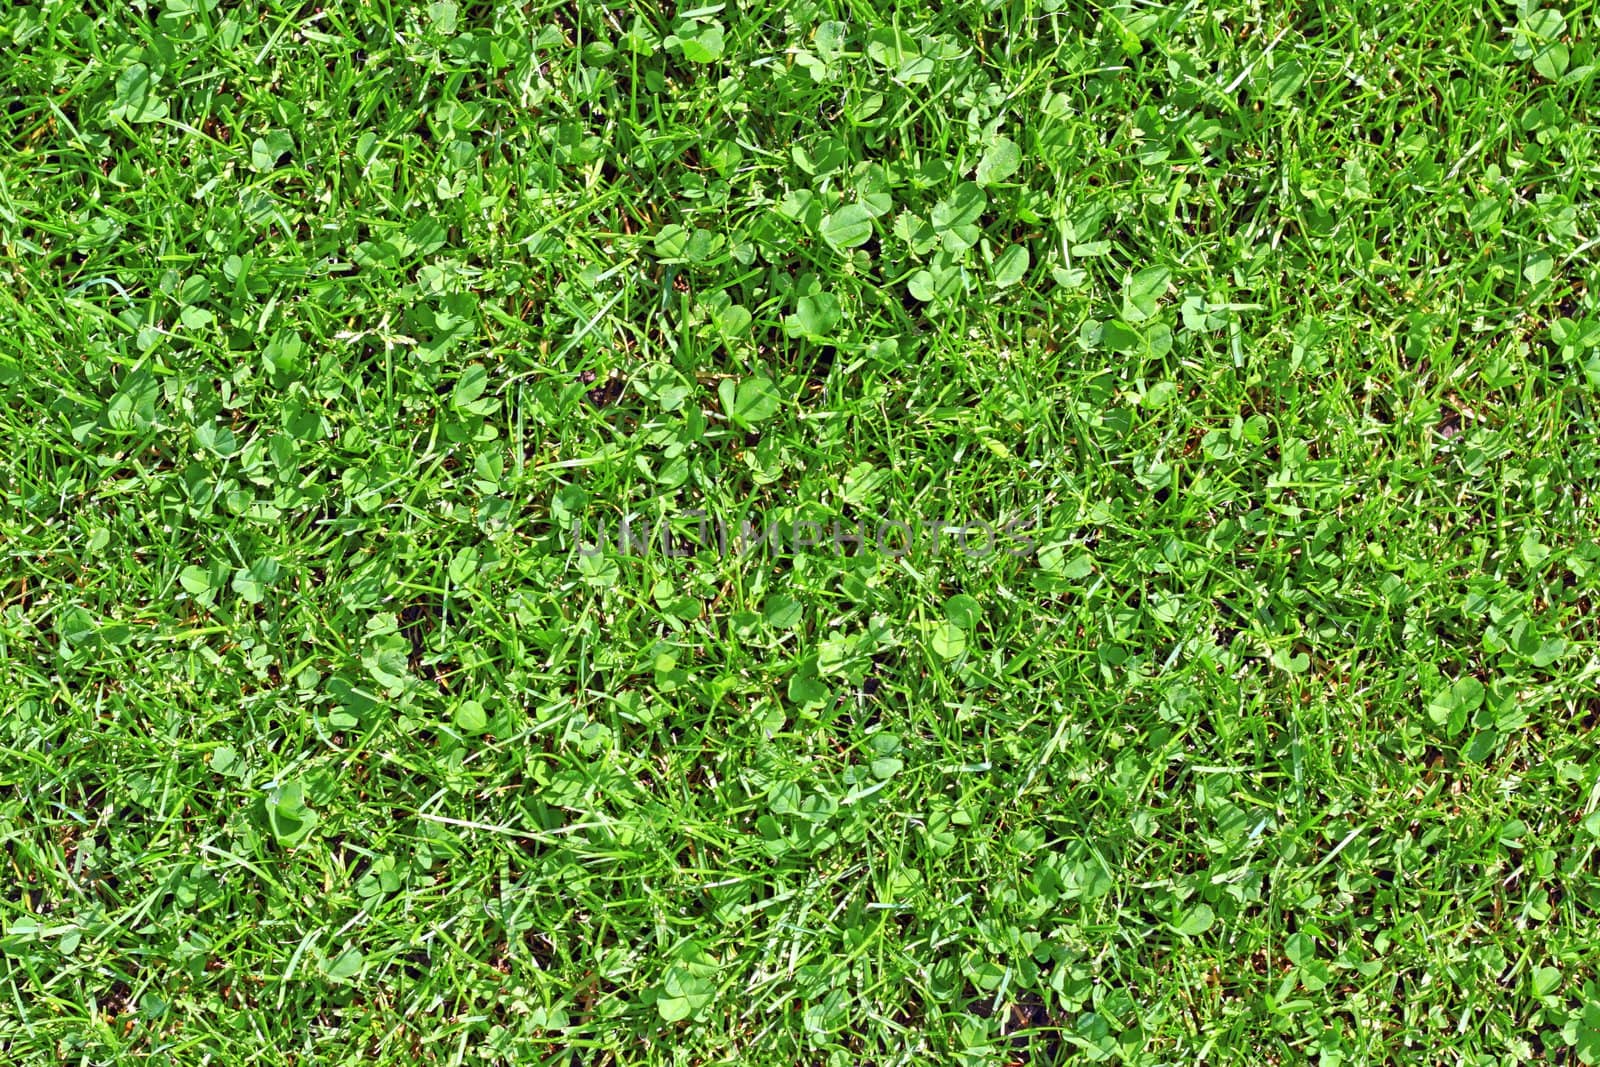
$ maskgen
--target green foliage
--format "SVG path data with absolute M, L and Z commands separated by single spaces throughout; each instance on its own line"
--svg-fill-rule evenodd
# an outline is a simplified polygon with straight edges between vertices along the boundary
M 0 9 L 0 430 L 0 1062 L 519 1063 L 1600 1062 L 1596 465 L 1600 369 L 1594 5 L 1129 3 L 598 5 L 175 0 L 107 6 L 37 0 Z M 718 545 L 748 517 L 761 543 L 747 552 Z

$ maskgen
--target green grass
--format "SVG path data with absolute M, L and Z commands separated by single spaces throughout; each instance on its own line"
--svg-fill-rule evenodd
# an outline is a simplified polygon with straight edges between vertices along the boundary
M 9 1064 L 1191 1063 L 1482 1064 L 1600 1062 L 1600 634 L 1600 417 L 1595 5 L 1130 3 L 647 5 L 164 1 L 162 5 L 15 4 L 0 23 L 0 1059 Z M 1036 554 L 807 549 L 586 554 L 625 515 L 692 534 L 695 509 L 738 522 L 1031 521 Z

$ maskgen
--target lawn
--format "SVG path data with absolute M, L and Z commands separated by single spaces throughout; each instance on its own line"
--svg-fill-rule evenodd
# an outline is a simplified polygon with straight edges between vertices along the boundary
M 173 0 L 106 5 L 41 0 L 0 10 L 0 1062 L 8 1064 L 553 1064 L 1487 1064 L 1600 1062 L 1600 134 L 1596 4 L 997 0 L 981 3 L 344 2 Z

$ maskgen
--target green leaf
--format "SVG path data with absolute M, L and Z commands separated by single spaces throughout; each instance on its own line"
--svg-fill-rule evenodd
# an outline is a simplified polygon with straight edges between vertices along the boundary
M 212 591 L 211 573 L 208 569 L 196 566 L 187 566 L 179 573 L 179 582 L 185 591 L 195 596 L 201 596 Z
M 1576 1022 L 1576 1047 L 1580 1062 L 1589 1065 L 1600 1063 L 1600 1000 L 1592 1000 L 1584 1005 L 1580 1019 Z
M 1471 713 L 1481 706 L 1485 698 L 1485 686 L 1476 678 L 1469 675 L 1458 679 L 1448 686 L 1434 694 L 1427 707 L 1428 716 L 1437 725 L 1444 726 L 1449 736 L 1455 736 L 1464 728 Z
M 992 267 L 993 281 L 997 288 L 1008 288 L 1017 284 L 1025 277 L 1031 262 L 1030 254 L 1026 246 L 1014 244 L 1009 246 L 995 259 Z
M 947 620 L 935 626 L 930 636 L 930 645 L 935 654 L 946 660 L 960 656 L 967 648 L 967 636 L 964 630 Z
M 1276 63 L 1271 71 L 1268 86 L 1268 98 L 1273 105 L 1282 106 L 1291 104 L 1306 79 L 1306 72 L 1299 62 L 1291 58 Z
M 1157 266 L 1143 269 L 1129 279 L 1123 292 L 1122 318 L 1130 323 L 1142 322 L 1156 314 L 1159 300 L 1165 293 L 1169 285 L 1171 274 L 1168 268 Z
M 936 203 L 931 214 L 931 223 L 947 251 L 958 251 L 970 248 L 977 242 L 980 233 L 977 224 L 988 204 L 988 199 L 982 188 L 973 182 L 962 182 L 953 192 L 951 196 Z
M 808 1005 L 802 1016 L 803 1026 L 813 1034 L 822 1035 L 836 1032 L 848 1025 L 851 1017 L 851 999 L 844 989 L 835 988 L 828 991 L 820 1000 Z
M 691 264 L 711 264 L 721 252 L 726 243 L 726 239 L 722 234 L 697 226 L 690 233 L 684 253 L 685 257 Z
M 814 666 L 809 666 L 791 676 L 786 688 L 787 696 L 791 702 L 804 706 L 821 705 L 826 703 L 831 696 L 831 688 L 816 675 Z
M 1115 886 L 1115 879 L 1098 858 L 1088 858 L 1075 865 L 1074 871 L 1078 888 L 1077 895 L 1086 900 L 1096 900 L 1108 894 Z
M 708 64 L 717 61 L 723 55 L 725 47 L 724 30 L 720 23 L 713 22 L 700 27 L 693 35 L 678 34 L 678 38 L 684 58 L 691 63 Z
M 951 257 L 942 253 L 936 256 L 930 268 L 918 271 L 908 279 L 908 290 L 917 299 L 924 302 L 941 301 L 953 301 L 962 295 L 965 289 L 965 276 L 959 265 L 951 261 Z
M 867 242 L 873 234 L 872 213 L 861 203 L 850 203 L 824 217 L 821 223 L 821 236 L 836 251 L 842 251 L 859 246 Z
M 142 368 L 128 375 L 106 407 L 106 420 L 113 429 L 120 430 L 149 427 L 156 421 L 156 405 L 161 393 L 161 385 L 148 370 Z
M 291 847 L 303 841 L 317 824 L 318 816 L 305 805 L 303 797 L 303 784 L 296 779 L 278 786 L 268 793 L 266 808 L 269 827 L 280 846 Z
M 767 624 L 776 629 L 783 630 L 793 629 L 798 626 L 803 616 L 803 607 L 799 602 L 783 594 L 773 594 L 767 598 L 763 610 L 763 616 Z
M 698 1015 L 711 1001 L 715 988 L 712 978 L 716 973 L 714 965 L 709 965 L 702 952 L 679 952 L 686 961 L 670 966 L 667 970 L 657 996 L 657 1010 L 665 1022 L 676 1022 Z
M 169 107 L 165 100 L 157 93 L 154 79 L 150 70 L 144 63 L 133 63 L 119 74 L 115 82 L 115 104 L 111 112 L 112 116 L 131 123 L 148 123 L 160 121 L 169 115 Z
M 1543 668 L 1551 666 L 1565 654 L 1568 646 L 1566 639 L 1561 637 L 1550 637 L 1542 640 L 1538 648 L 1529 659 L 1533 666 Z
M 1046 545 L 1039 553 L 1039 561 L 1042 569 L 1061 578 L 1076 581 L 1087 577 L 1094 572 L 1094 557 L 1089 553 L 1073 549 L 1072 545 Z
M 487 713 L 481 703 L 475 700 L 467 699 L 458 704 L 453 712 L 452 719 L 455 726 L 465 734 L 480 734 L 486 729 L 488 721 Z
M 465 368 L 452 392 L 452 403 L 459 409 L 466 410 L 485 393 L 488 382 L 488 373 L 482 365 L 474 363 Z
M 1060 286 L 1065 289 L 1072 290 L 1082 287 L 1087 280 L 1087 271 L 1081 268 L 1068 269 L 1059 267 L 1052 267 L 1050 271 L 1051 278 Z
M 457 586 L 465 586 L 479 568 L 480 556 L 477 548 L 469 545 L 458 550 L 452 558 L 447 570 L 450 581 Z
M 860 654 L 859 644 L 856 638 L 843 635 L 835 631 L 818 646 L 817 669 L 821 675 L 843 674 L 855 663 Z
M 1204 903 L 1197 903 L 1185 915 L 1175 928 L 1179 933 L 1186 936 L 1198 936 L 1205 933 L 1214 925 L 1216 917 L 1212 908 Z
M 1001 137 L 992 143 L 984 152 L 977 166 L 975 177 L 977 183 L 982 186 L 991 186 L 1005 181 L 1020 170 L 1022 158 L 1021 150 L 1014 141 Z
M 941 230 L 949 227 L 966 225 L 978 222 L 988 203 L 987 195 L 975 182 L 967 181 L 959 184 L 948 198 L 942 199 L 935 204 L 930 217 L 933 227 Z
M 256 138 L 251 144 L 251 159 L 253 168 L 259 172 L 264 172 L 275 168 L 282 157 L 293 150 L 293 140 L 289 133 L 283 130 L 271 131 L 265 138 Z
M 1566 21 L 1564 15 L 1558 10 L 1551 8 L 1530 6 L 1522 17 L 1519 28 L 1520 32 L 1537 44 L 1542 45 L 1557 41 L 1566 30 Z
M 1303 673 L 1309 669 L 1310 659 L 1306 653 L 1297 653 L 1289 648 L 1283 648 L 1272 651 L 1271 662 L 1280 669 L 1295 674 Z
M 609 588 L 616 585 L 620 577 L 620 567 L 616 560 L 607 555 L 592 550 L 586 553 L 580 553 L 577 562 L 577 567 L 580 575 L 586 584 L 596 588 Z
M 265 557 L 254 561 L 246 567 L 236 571 L 232 580 L 232 589 L 246 601 L 252 604 L 259 604 L 263 602 L 271 585 L 275 582 L 280 572 L 280 567 L 276 560 L 269 557 Z
M 347 948 L 325 966 L 324 973 L 329 980 L 336 982 L 343 982 L 353 978 L 361 972 L 364 962 L 364 955 L 360 950 L 352 946 Z
M 684 258 L 688 246 L 690 231 L 679 223 L 669 223 L 655 234 L 652 241 L 657 256 L 664 262 L 677 262 Z
M 887 780 L 903 769 L 904 765 L 902 760 L 896 757 L 880 757 L 871 761 L 870 768 L 873 775 L 880 780 Z
M 867 36 L 866 54 L 874 61 L 891 68 L 897 68 L 903 65 L 909 57 L 913 57 L 917 54 L 915 40 L 910 34 L 898 28 L 880 27 L 871 31 Z
M 785 319 L 786 330 L 792 336 L 802 336 L 812 340 L 825 340 L 842 319 L 842 311 L 836 297 L 829 293 L 820 293 L 802 297 L 797 300 L 796 311 Z
M 436 0 L 428 5 L 427 10 L 432 28 L 439 33 L 446 36 L 453 35 L 456 31 L 458 15 L 458 5 L 452 0 Z
M 732 379 L 724 379 L 719 383 L 718 392 L 726 415 L 739 426 L 749 428 L 775 415 L 781 406 L 781 399 L 773 382 L 764 376 L 756 376 L 735 384 Z
M 752 321 L 751 313 L 740 304 L 731 304 L 716 310 L 713 314 L 713 321 L 722 333 L 729 336 L 743 335 L 748 329 Z
M 661 1018 L 664 1022 L 671 1023 L 678 1022 L 688 1018 L 693 1014 L 694 1006 L 691 1000 L 686 997 L 679 997 L 659 996 L 656 1001 L 656 1007 Z
M 1548 81 L 1559 81 L 1566 73 L 1570 64 L 1571 52 L 1567 43 L 1557 41 L 1546 46 L 1533 58 L 1533 65 L 1536 72 Z
M 944 604 L 944 614 L 951 624 L 965 631 L 973 629 L 982 618 L 983 610 L 981 604 L 974 598 L 965 594 L 956 594 L 947 599 Z

